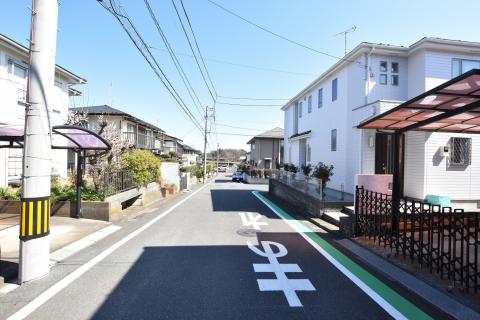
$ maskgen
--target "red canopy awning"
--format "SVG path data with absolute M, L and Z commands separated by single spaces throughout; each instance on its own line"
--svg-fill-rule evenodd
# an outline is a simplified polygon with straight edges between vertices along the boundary
M 435 132 L 470 133 L 480 133 L 480 69 L 474 69 L 455 78 L 420 95 L 388 111 L 361 123 L 358 127 L 364 129 L 375 129 L 390 130 L 400 132 L 405 132 L 411 130 Z

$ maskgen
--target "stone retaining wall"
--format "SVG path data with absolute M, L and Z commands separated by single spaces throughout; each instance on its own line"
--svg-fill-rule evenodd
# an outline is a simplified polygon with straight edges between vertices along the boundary
M 82 201 L 82 211 L 81 218 L 108 221 L 113 221 L 119 219 L 122 215 L 122 210 L 129 204 L 143 206 L 157 200 L 172 196 L 176 193 L 174 188 L 172 193 L 167 192 L 165 188 L 161 188 L 159 184 L 154 182 L 143 188 L 135 188 L 106 198 L 105 201 Z M 75 216 L 76 202 L 64 201 L 60 201 L 51 209 L 51 215 L 67 217 Z M 20 201 L 0 200 L 0 213 L 20 214 Z

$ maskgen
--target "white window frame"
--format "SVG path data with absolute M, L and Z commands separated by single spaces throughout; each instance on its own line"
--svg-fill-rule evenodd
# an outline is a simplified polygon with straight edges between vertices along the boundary
M 338 98 L 338 78 L 336 78 L 332 80 L 332 102 L 337 100 Z
M 320 88 L 318 91 L 318 103 L 317 101 L 318 108 L 322 108 L 323 106 L 323 88 Z
M 468 71 L 463 72 L 462 69 L 462 63 L 466 61 L 477 63 L 479 64 L 479 69 L 480 67 L 480 60 L 471 59 L 453 58 L 451 68 L 452 78 L 456 77 Z M 454 62 L 458 62 L 459 63 L 458 68 L 459 66 L 459 74 L 455 74 L 454 69 Z
M 397 74 L 392 74 L 391 77 L 391 85 L 394 86 L 399 86 L 399 75 Z M 396 79 L 396 81 L 393 80 Z
M 337 129 L 332 129 L 331 132 L 331 151 L 337 151 L 337 142 L 338 138 Z
M 381 73 L 379 76 L 379 84 L 382 85 L 387 85 L 388 83 L 388 77 L 386 73 Z M 384 81 L 381 80 L 384 79 Z
M 379 62 L 379 69 L 380 73 L 387 73 L 388 71 L 388 62 L 383 60 Z M 386 68 L 382 69 L 383 68 L 382 64 L 386 65 L 385 66 L 385 67 Z
M 312 95 L 309 95 L 308 98 L 307 102 L 308 108 L 308 113 L 311 113 L 312 111 Z
M 19 60 L 9 56 L 7 56 L 7 69 L 8 79 L 17 82 L 26 82 L 28 78 L 28 73 L 29 71 L 28 64 L 25 63 Z M 25 76 L 24 78 L 16 76 L 15 73 L 15 68 L 19 68 L 24 70 L 25 72 Z

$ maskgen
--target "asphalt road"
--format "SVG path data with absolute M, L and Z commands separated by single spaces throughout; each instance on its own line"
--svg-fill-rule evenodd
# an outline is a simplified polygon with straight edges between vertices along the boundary
M 20 310 L 27 312 L 29 319 L 385 319 L 407 317 L 419 319 L 444 317 L 434 307 L 422 302 L 420 298 L 399 290 L 356 265 L 321 241 L 326 237 L 320 233 L 310 238 L 298 230 L 309 225 L 284 220 L 267 206 L 268 200 L 257 197 L 251 190 L 266 190 L 266 186 L 254 186 L 231 182 L 226 178 L 218 178 L 215 182 L 180 197 L 134 219 L 122 223 L 123 228 L 108 238 L 55 266 L 48 277 L 20 287 L 0 299 L 0 318 L 4 319 Z M 72 281 L 59 285 L 66 277 Z M 54 288 L 49 294 L 45 294 L 46 288 Z

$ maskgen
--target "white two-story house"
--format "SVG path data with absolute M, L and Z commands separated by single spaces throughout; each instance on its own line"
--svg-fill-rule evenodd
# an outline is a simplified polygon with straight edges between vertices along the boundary
M 28 71 L 29 49 L 0 33 L 0 126 L 10 126 L 23 127 L 25 119 L 25 109 Z M 81 95 L 71 86 L 86 83 L 86 80 L 60 66 L 56 65 L 55 78 L 54 83 L 50 84 L 54 87 L 51 96 L 47 97 L 51 126 L 65 124 L 68 116 L 68 110 L 71 96 Z M 7 149 L 1 148 L 0 153 L 0 187 L 10 184 L 17 184 L 20 180 L 22 172 L 22 149 Z M 67 174 L 67 150 L 52 150 L 52 174 L 65 178 Z
M 360 123 L 457 76 L 473 68 L 480 68 L 480 43 L 432 38 L 423 38 L 408 47 L 381 44 L 365 43 L 360 44 L 295 96 L 282 107 L 284 114 L 284 127 L 285 163 L 316 165 L 319 161 L 335 166 L 334 174 L 329 184 L 330 188 L 353 193 L 358 175 L 388 175 L 392 173 L 392 136 L 386 132 L 358 129 Z M 405 139 L 405 177 L 404 192 L 406 196 L 423 199 L 430 194 L 450 196 L 453 201 L 480 200 L 480 165 L 480 135 L 415 132 L 407 132 Z M 453 137 L 467 137 L 471 144 L 469 164 L 455 166 L 439 153 L 440 148 L 451 143 Z

